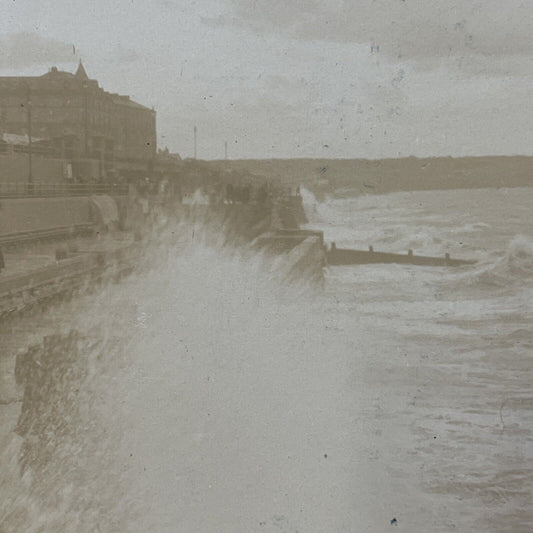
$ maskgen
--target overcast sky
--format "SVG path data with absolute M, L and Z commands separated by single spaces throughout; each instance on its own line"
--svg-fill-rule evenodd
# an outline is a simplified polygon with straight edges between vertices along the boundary
M 186 157 L 193 155 L 193 126 L 198 126 L 198 158 L 224 158 L 224 140 L 228 141 L 229 158 L 330 157 L 382 157 L 446 155 L 533 154 L 533 0 L 228 0 L 2 0 L 0 4 L 0 75 L 45 73 L 52 64 L 73 72 L 81 55 L 88 74 L 107 90 L 131 95 L 134 99 L 157 110 L 159 143 Z

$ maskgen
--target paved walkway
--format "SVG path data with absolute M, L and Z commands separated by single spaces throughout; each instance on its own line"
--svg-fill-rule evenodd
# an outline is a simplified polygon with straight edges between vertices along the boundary
M 67 241 L 44 243 L 29 244 L 18 249 L 3 250 L 5 268 L 0 271 L 0 281 L 8 277 L 26 274 L 33 271 L 53 265 L 57 264 L 56 257 L 56 250 L 64 247 L 67 251 L 67 256 L 74 256 L 80 253 L 94 251 L 94 252 L 120 248 L 130 245 L 133 241 L 133 235 L 129 232 L 115 232 L 104 235 L 93 237 L 79 237 Z

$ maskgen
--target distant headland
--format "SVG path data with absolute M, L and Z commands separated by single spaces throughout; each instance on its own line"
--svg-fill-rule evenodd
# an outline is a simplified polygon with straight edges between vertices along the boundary
M 533 156 L 482 156 L 457 158 L 447 157 L 419 158 L 414 157 L 372 160 L 366 159 L 273 159 L 221 160 L 209 162 L 209 164 L 230 171 L 247 171 L 253 174 L 277 179 L 294 186 L 302 184 L 316 192 L 346 192 L 351 194 L 364 193 L 385 193 L 399 191 L 499 187 L 525 187 L 533 185 Z

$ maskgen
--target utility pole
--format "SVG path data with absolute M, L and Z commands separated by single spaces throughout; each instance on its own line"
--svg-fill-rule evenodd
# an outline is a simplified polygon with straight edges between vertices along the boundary
M 228 143 L 229 142 L 225 141 L 225 158 L 227 161 L 228 157 Z
M 195 124 L 194 129 L 194 159 L 197 159 L 197 127 Z
M 83 89 L 84 111 L 84 157 L 87 158 L 89 157 L 88 150 L 88 85 L 84 81 L 83 85 Z
M 30 88 L 29 83 L 26 87 L 26 92 L 27 120 L 28 142 L 28 193 L 31 194 L 33 193 L 33 180 L 32 157 L 32 108 Z

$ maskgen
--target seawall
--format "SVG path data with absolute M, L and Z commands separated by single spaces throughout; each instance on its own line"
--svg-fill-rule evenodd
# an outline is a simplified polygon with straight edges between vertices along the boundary
M 291 250 L 289 252 L 286 257 L 286 265 L 287 270 L 286 279 L 290 282 L 295 282 L 303 279 L 316 284 L 321 284 L 324 282 L 323 269 L 326 265 L 326 258 L 321 236 L 309 235 L 299 244 Z
M 114 197 L 103 195 L 88 197 L 17 198 L 0 200 L 0 242 L 10 242 L 23 234 L 30 238 L 33 233 L 37 236 L 44 233 L 64 230 L 66 233 L 91 226 L 107 225 L 125 220 L 127 213 L 127 197 Z
M 323 254 L 312 268 L 303 267 L 302 257 L 313 257 L 308 243 L 306 250 L 298 255 L 289 252 L 310 235 L 298 231 L 298 222 L 304 215 L 301 202 L 259 203 L 219 203 L 211 205 L 185 205 L 181 203 L 163 202 L 157 196 L 151 199 L 149 212 L 145 212 L 137 202 L 126 197 L 99 196 L 83 197 L 4 199 L 0 205 L 0 246 L 4 247 L 5 269 L 0 272 L 0 314 L 18 312 L 43 300 L 72 291 L 92 278 L 101 276 L 107 265 L 114 264 L 119 272 L 129 271 L 145 252 L 145 246 L 153 239 L 157 240 L 159 231 L 176 219 L 193 224 L 192 231 L 199 225 L 207 230 L 202 234 L 216 245 L 247 246 L 260 235 L 272 233 L 271 229 L 288 231 L 291 235 L 275 233 L 272 238 L 280 244 L 275 253 L 285 255 L 291 280 L 297 279 L 296 272 L 301 272 L 299 276 L 317 278 L 321 276 L 324 255 L 321 244 L 317 249 Z M 96 239 L 85 239 L 82 251 L 78 242 L 19 248 L 18 245 L 32 240 L 39 242 L 40 238 L 70 238 L 81 228 L 122 230 L 127 227 L 135 231 L 111 231 L 103 248 Z M 127 243 L 128 253 L 115 257 L 114 251 Z
M 0 201 L 0 236 L 12 234 L 46 230 L 56 227 L 71 226 L 79 224 L 88 224 L 93 222 L 89 198 L 69 197 L 62 197 L 58 198 L 34 198 L 4 199 Z

